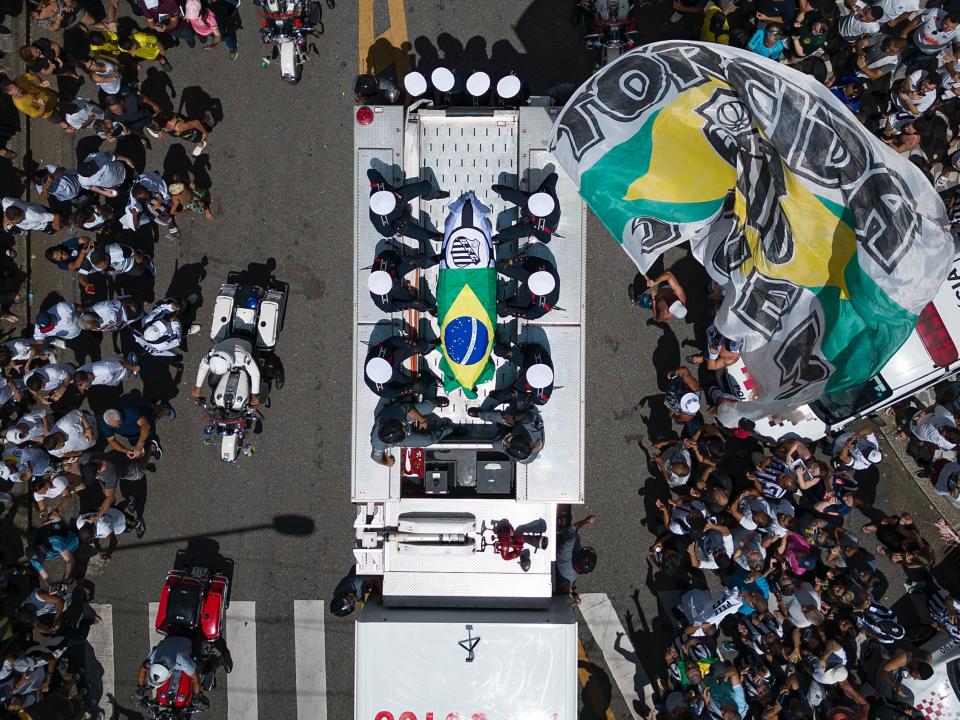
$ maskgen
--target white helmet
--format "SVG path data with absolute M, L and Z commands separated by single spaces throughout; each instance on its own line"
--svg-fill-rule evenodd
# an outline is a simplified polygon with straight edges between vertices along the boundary
M 377 215 L 388 215 L 396 209 L 397 203 L 397 198 L 393 192 L 386 190 L 380 190 L 371 194 L 369 198 L 369 206 L 371 211 Z
M 533 273 L 529 276 L 528 283 L 529 290 L 534 294 L 540 296 L 544 296 L 553 291 L 556 286 L 556 282 L 551 273 L 542 270 Z
M 222 375 L 230 371 L 233 363 L 230 354 L 223 350 L 215 350 L 210 353 L 208 361 L 208 365 L 211 372 L 215 375 Z
M 146 327 L 143 331 L 143 338 L 148 342 L 156 342 L 163 338 L 170 331 L 165 320 L 156 320 Z
M 668 308 L 669 312 L 677 319 L 683 319 L 687 314 L 687 309 L 684 304 L 679 301 L 680 300 L 675 300 Z
M 379 384 L 383 384 L 389 381 L 394 373 L 391 365 L 386 359 L 379 357 L 374 357 L 369 360 L 365 367 L 365 371 L 368 378 L 373 382 Z
M 170 677 L 172 673 L 170 668 L 159 662 L 153 662 L 148 669 L 148 682 L 150 686 L 155 688 L 164 684 Z
M 418 97 L 426 93 L 428 87 L 426 79 L 421 72 L 413 71 L 404 76 L 403 84 L 406 91 L 411 97 Z
M 431 82 L 438 91 L 443 92 L 449 92 L 453 89 L 455 82 L 455 78 L 453 72 L 446 67 L 440 66 L 435 69 L 431 74 Z
M 519 78 L 514 75 L 508 75 L 501 78 L 498 82 L 496 87 L 497 93 L 503 99 L 508 100 L 513 98 L 518 95 L 521 89 L 521 83 Z
M 548 388 L 554 379 L 554 374 L 552 369 L 547 365 L 540 362 L 529 367 L 526 372 L 526 380 L 532 388 L 541 389 Z
M 371 293 L 380 296 L 389 294 L 393 287 L 393 279 L 387 271 L 382 270 L 378 270 L 370 273 L 368 280 L 368 287 Z
M 549 194 L 542 192 L 538 192 L 533 194 L 528 198 L 527 205 L 531 214 L 537 217 L 547 217 L 553 212 L 556 206 L 554 200 Z
M 478 71 L 470 75 L 466 82 L 466 88 L 469 94 L 474 97 L 481 97 L 489 91 L 491 84 L 490 76 L 486 72 Z

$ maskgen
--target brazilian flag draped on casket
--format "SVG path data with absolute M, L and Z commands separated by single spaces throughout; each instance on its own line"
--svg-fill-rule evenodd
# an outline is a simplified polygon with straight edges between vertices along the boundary
M 497 280 L 491 235 L 490 209 L 480 202 L 471 191 L 450 204 L 445 226 L 436 296 L 437 300 L 442 354 L 441 367 L 446 393 L 461 388 L 469 398 L 476 398 L 476 386 L 494 377 L 494 368 L 490 355 L 494 340 Z

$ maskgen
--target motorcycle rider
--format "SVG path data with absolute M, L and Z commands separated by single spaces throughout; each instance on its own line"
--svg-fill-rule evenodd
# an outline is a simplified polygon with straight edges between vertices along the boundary
M 176 669 L 190 677 L 195 704 L 207 705 L 208 701 L 202 694 L 203 690 L 199 671 L 192 656 L 193 641 L 187 637 L 171 635 L 165 637 L 153 647 L 150 653 L 139 669 L 137 680 L 137 693 L 141 698 L 149 692 L 148 687 L 155 690 L 167 682 Z
M 551 238 L 556 232 L 560 219 L 560 205 L 556 193 L 557 173 L 553 172 L 548 175 L 534 192 L 526 192 L 503 185 L 493 185 L 491 189 L 505 200 L 518 206 L 521 216 L 516 224 L 506 228 L 492 239 L 497 243 L 532 236 L 542 243 L 549 243 Z
M 431 231 L 412 221 L 409 201 L 421 197 L 428 200 L 448 198 L 450 192 L 435 190 L 433 184 L 426 180 L 410 183 L 397 187 L 387 183 L 382 174 L 371 168 L 367 172 L 370 183 L 369 213 L 371 221 L 381 236 L 390 237 L 403 235 L 419 240 L 442 240 L 443 233 Z
M 208 373 L 212 373 L 216 377 L 222 376 L 234 369 L 245 369 L 250 379 L 250 394 L 249 403 L 252 408 L 260 404 L 259 396 L 261 377 L 260 370 L 255 360 L 247 349 L 236 338 L 228 338 L 219 343 L 206 354 L 201 360 L 195 385 L 192 391 L 192 397 L 198 400 L 201 396 L 201 389 Z

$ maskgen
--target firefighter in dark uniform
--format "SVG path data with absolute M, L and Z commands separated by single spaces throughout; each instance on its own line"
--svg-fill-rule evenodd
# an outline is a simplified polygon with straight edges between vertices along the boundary
M 513 403 L 505 410 L 486 410 L 475 407 L 467 408 L 468 415 L 486 422 L 496 423 L 499 427 L 497 435 L 493 442 L 493 449 L 504 453 L 517 462 L 523 464 L 529 464 L 538 457 L 545 444 L 544 424 L 538 408 L 534 406 L 520 407 L 517 403 Z
M 512 346 L 506 343 L 495 343 L 493 350 L 494 354 L 509 361 L 520 370 L 514 382 L 508 386 L 489 393 L 481 408 L 487 410 L 508 402 L 515 402 L 520 408 L 532 405 L 546 405 L 553 391 L 554 375 L 552 360 L 548 351 L 544 346 L 537 343 L 526 343 Z
M 439 380 L 433 373 L 426 369 L 426 362 L 420 357 L 421 370 L 419 374 L 415 374 L 404 365 L 410 357 L 426 355 L 439 345 L 439 340 L 432 341 L 424 339 L 413 341 L 398 335 L 394 335 L 379 343 L 370 346 L 366 357 L 364 378 L 367 385 L 378 396 L 391 399 L 417 394 L 421 394 L 430 399 L 436 399 Z
M 535 320 L 544 316 L 555 306 L 559 298 L 560 290 L 559 275 L 553 263 L 543 258 L 522 254 L 510 260 L 497 261 L 497 272 L 519 282 L 519 286 L 513 294 L 497 302 L 497 312 L 500 317 L 513 316 L 530 320 Z
M 378 232 L 387 237 L 404 235 L 421 241 L 442 240 L 444 234 L 431 231 L 413 221 L 409 201 L 416 198 L 437 199 L 449 197 L 449 192 L 435 191 L 431 182 L 425 180 L 407 184 L 397 187 L 387 183 L 382 174 L 372 168 L 367 171 L 370 183 L 369 210 L 371 221 Z
M 368 280 L 368 287 L 373 301 L 381 311 L 388 313 L 410 309 L 436 313 L 436 304 L 421 298 L 419 290 L 405 276 L 414 270 L 432 267 L 438 263 L 440 256 L 421 252 L 411 255 L 403 255 L 398 250 L 396 245 L 377 254 L 373 262 Z
M 556 232 L 560 219 L 560 206 L 556 193 L 557 173 L 550 173 L 536 190 L 531 193 L 500 185 L 493 185 L 492 189 L 505 200 L 518 206 L 520 210 L 520 217 L 517 223 L 501 231 L 494 239 L 496 243 L 532 236 L 542 243 L 548 243 Z

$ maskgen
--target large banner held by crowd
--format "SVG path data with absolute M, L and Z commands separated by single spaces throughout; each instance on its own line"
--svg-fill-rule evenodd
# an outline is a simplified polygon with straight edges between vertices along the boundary
M 667 249 L 684 242 L 726 294 L 715 323 L 724 336 L 743 341 L 742 357 L 759 387 L 760 397 L 737 408 L 740 415 L 752 417 L 781 413 L 831 392 L 852 388 L 874 376 L 907 338 L 925 304 L 931 300 L 948 273 L 954 250 L 943 205 L 931 184 L 917 168 L 872 136 L 826 88 L 809 76 L 746 51 L 719 45 L 670 41 L 652 44 L 628 53 L 596 74 L 574 94 L 557 118 L 550 149 L 591 208 L 643 272 Z

